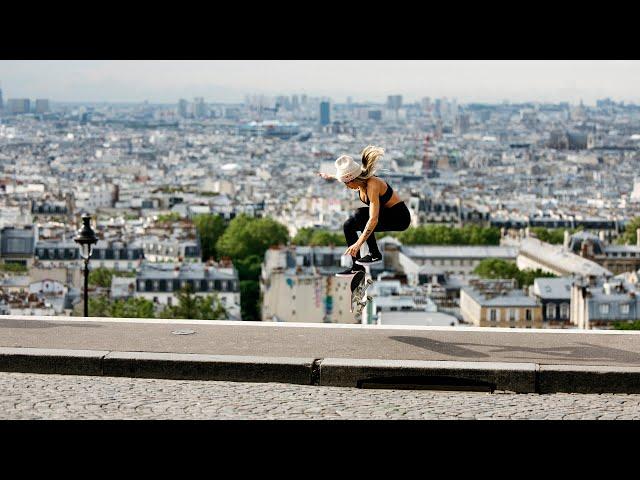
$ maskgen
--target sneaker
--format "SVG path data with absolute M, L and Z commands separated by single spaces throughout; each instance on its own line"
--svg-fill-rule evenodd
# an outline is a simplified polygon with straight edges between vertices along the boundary
M 361 271 L 365 271 L 364 268 L 356 265 L 354 265 L 354 266 L 343 271 L 335 274 L 336 277 L 348 277 L 352 276 L 358 272 Z
M 372 254 L 367 254 L 366 256 L 354 262 L 360 265 L 371 265 L 378 264 L 382 262 L 382 257 L 378 255 L 374 256 L 370 255 Z

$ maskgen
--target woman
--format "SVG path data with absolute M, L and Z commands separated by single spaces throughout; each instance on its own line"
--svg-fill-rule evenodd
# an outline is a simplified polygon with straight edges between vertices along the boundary
M 335 162 L 337 172 L 335 176 L 322 173 L 317 173 L 321 177 L 328 180 L 338 179 L 350 189 L 359 191 L 359 199 L 369 207 L 358 208 L 355 212 L 344 224 L 344 232 L 348 247 L 344 255 L 351 255 L 353 260 L 351 268 L 337 274 L 337 276 L 349 276 L 359 271 L 365 270 L 364 265 L 379 264 L 383 259 L 377 245 L 374 232 L 391 231 L 404 231 L 409 227 L 411 219 L 409 210 L 399 196 L 386 182 L 375 176 L 379 159 L 384 155 L 384 149 L 369 144 L 361 153 L 361 164 L 357 163 L 351 156 L 345 155 L 340 156 Z M 360 248 L 366 242 L 370 253 L 364 257 L 360 259 Z M 363 233 L 358 237 L 358 230 Z

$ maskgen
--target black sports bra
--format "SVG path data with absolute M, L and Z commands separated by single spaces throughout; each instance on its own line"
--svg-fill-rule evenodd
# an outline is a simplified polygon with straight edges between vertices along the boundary
M 383 206 L 389 201 L 393 194 L 393 190 L 388 183 L 384 182 L 386 183 L 388 188 L 384 194 L 380 196 L 380 203 L 381 207 L 385 207 Z M 367 205 L 371 205 L 370 204 L 368 197 L 366 201 L 362 199 L 359 192 L 358 194 L 361 201 Z

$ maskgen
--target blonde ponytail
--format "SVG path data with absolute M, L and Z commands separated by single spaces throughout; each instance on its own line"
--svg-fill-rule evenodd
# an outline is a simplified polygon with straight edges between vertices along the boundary
M 361 175 L 357 178 L 363 179 L 367 179 L 371 177 L 376 173 L 377 169 L 377 164 L 379 160 L 384 154 L 384 149 L 380 147 L 369 145 L 363 149 L 362 154 L 362 166 L 363 170 Z

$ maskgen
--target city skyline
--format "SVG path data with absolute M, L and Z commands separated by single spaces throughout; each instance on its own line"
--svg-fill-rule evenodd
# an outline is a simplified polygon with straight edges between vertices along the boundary
M 204 97 L 206 102 L 241 103 L 248 94 L 271 96 L 295 94 L 330 98 L 332 102 L 343 103 L 350 96 L 354 102 L 368 101 L 384 103 L 389 95 L 399 94 L 407 104 L 428 96 L 456 98 L 459 103 L 499 103 L 505 100 L 513 102 L 562 102 L 594 104 L 597 99 L 610 98 L 616 101 L 639 103 L 640 97 L 633 87 L 640 81 L 640 62 L 619 60 L 578 61 L 540 60 L 353 60 L 274 60 L 130 61 L 81 60 L 14 61 L 0 61 L 0 87 L 5 98 L 48 98 L 56 102 L 130 102 L 177 103 L 179 98 Z

